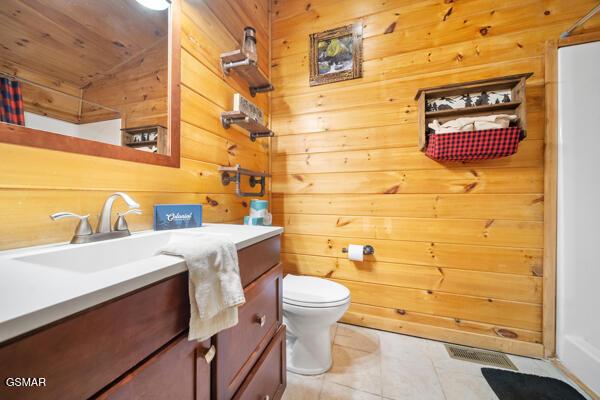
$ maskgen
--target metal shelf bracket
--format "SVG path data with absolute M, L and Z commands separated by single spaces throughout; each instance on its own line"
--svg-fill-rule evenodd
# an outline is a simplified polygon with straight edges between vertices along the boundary
M 229 111 L 221 113 L 221 121 L 224 128 L 227 129 L 231 127 L 231 125 L 237 125 L 249 132 L 251 141 L 255 141 L 257 138 L 270 137 L 274 136 L 274 132 L 254 119 L 239 111 Z
M 264 196 L 266 187 L 266 178 L 271 176 L 270 174 L 263 172 L 258 172 L 242 168 L 238 163 L 236 166 L 230 167 L 219 167 L 219 171 L 221 172 L 221 180 L 223 185 L 226 186 L 233 182 L 236 184 L 236 194 L 240 197 L 252 197 L 256 196 L 260 197 Z M 250 187 L 254 188 L 256 185 L 260 185 L 260 191 L 254 192 L 244 192 L 241 187 L 242 176 L 249 176 L 248 180 Z

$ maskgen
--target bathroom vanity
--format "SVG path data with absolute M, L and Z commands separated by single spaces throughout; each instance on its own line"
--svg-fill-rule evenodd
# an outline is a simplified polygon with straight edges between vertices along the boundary
M 53 246 L 0 253 L 0 376 L 0 399 L 81 399 L 86 398 L 117 399 L 165 398 L 174 399 L 280 399 L 285 388 L 285 327 L 282 323 L 282 268 L 279 263 L 281 228 L 210 225 L 189 231 L 230 236 L 238 248 L 240 272 L 247 302 L 239 310 L 239 324 L 204 342 L 188 341 L 189 301 L 185 263 L 180 258 L 161 255 L 145 254 L 143 248 L 149 245 L 156 246 L 168 239 L 172 232 L 147 232 L 98 244 Z M 117 260 L 120 254 L 139 257 L 117 266 L 98 263 L 91 267 L 61 269 L 55 259 L 81 260 L 83 252 L 110 252 Z M 44 385 L 28 387 L 7 386 L 6 379 L 10 377 L 43 378 Z M 26 274 L 39 277 L 33 281 L 22 281 Z M 119 245 L 129 250 L 120 253 Z

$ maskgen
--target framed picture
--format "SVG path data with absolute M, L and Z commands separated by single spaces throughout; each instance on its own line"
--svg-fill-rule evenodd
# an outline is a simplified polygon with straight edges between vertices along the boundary
M 310 86 L 318 85 L 347 80 L 362 77 L 362 24 L 357 24 L 349 25 L 310 35 Z

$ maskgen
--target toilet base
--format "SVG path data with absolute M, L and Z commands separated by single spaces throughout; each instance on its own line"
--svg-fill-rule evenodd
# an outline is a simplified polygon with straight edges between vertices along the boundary
M 299 338 L 289 334 L 286 340 L 287 370 L 294 373 L 304 375 L 318 375 L 327 372 L 332 366 L 332 346 L 330 333 L 330 329 L 328 328 L 319 332 Z
M 288 371 L 296 374 L 308 376 L 320 375 L 330 370 L 332 366 L 332 364 L 330 364 L 327 368 L 321 369 L 308 369 L 296 368 L 292 366 L 288 365 L 287 368 Z

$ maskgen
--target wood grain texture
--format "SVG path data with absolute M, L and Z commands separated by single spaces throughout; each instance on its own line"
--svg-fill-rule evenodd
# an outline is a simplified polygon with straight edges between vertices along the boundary
M 544 196 L 550 200 L 544 205 L 544 259 L 545 273 L 544 277 L 543 310 L 544 350 L 546 357 L 554 357 L 556 350 L 556 337 L 557 255 L 557 218 L 558 174 L 558 47 L 556 41 L 551 40 L 546 43 L 546 56 L 545 60 L 546 70 L 546 144 L 544 157 L 545 165 Z
M 289 254 L 284 253 L 282 257 L 290 273 L 302 275 L 309 275 L 327 278 L 382 284 L 392 286 L 424 289 L 434 291 L 495 298 L 533 303 L 540 303 L 542 296 L 542 277 L 482 272 L 478 271 L 382 262 L 371 262 L 355 263 L 346 259 L 326 257 Z
M 342 321 L 347 323 L 416 336 L 453 343 L 462 343 L 473 347 L 486 348 L 509 353 L 538 357 L 543 357 L 543 347 L 541 343 L 541 333 L 516 328 L 471 321 L 457 318 L 451 318 L 409 311 L 402 309 L 388 308 L 352 303 L 347 313 L 343 316 Z
M 100 113 L 94 112 L 94 108 L 88 102 L 102 105 L 119 112 L 122 128 L 152 125 L 158 125 L 167 126 L 168 110 L 168 42 L 165 38 L 160 40 L 141 53 L 115 68 L 108 74 L 92 81 L 82 88 L 82 98 L 84 102 L 81 112 L 81 122 L 86 123 L 106 119 L 107 110 L 100 110 Z
M 283 316 L 281 308 L 283 269 L 281 265 L 275 265 L 243 289 L 246 301 L 239 309 L 239 323 L 235 326 L 219 332 L 213 340 L 217 350 L 216 356 L 212 366 L 213 370 L 213 399 L 231 399 L 269 344 L 281 325 Z M 265 322 L 261 324 L 261 317 Z M 257 248 L 252 251 L 261 250 Z
M 195 0 L 182 0 L 180 5 L 182 69 L 182 90 L 181 111 L 181 168 L 171 168 L 9 144 L 0 144 L 2 159 L 0 167 L 0 205 L 13 230 L 0 231 L 0 249 L 6 249 L 69 240 L 75 227 L 70 223 L 51 223 L 48 214 L 61 210 L 96 214 L 109 192 L 120 190 L 128 192 L 142 204 L 145 215 L 132 217 L 129 225 L 135 230 L 149 229 L 152 225 L 151 210 L 155 203 L 182 203 L 199 202 L 205 205 L 205 222 L 238 222 L 246 214 L 247 200 L 235 197 L 233 185 L 222 186 L 217 166 L 240 163 L 253 169 L 266 170 L 268 166 L 267 142 L 251 142 L 247 135 L 234 129 L 224 130 L 220 124 L 218 117 L 235 91 L 249 97 L 248 90 L 235 76 L 223 78 L 218 65 L 218 55 L 234 46 L 240 34 L 224 24 L 228 17 L 222 9 L 210 9 L 204 2 Z M 229 0 L 230 7 L 235 7 L 241 18 L 252 25 L 268 26 L 269 1 L 264 0 L 253 1 L 262 11 L 258 12 L 241 0 Z M 266 94 L 258 94 L 254 100 L 268 116 L 270 112 Z M 66 84 L 56 79 L 55 86 L 66 88 Z M 268 44 L 270 39 L 263 39 L 263 43 Z
M 527 303 L 501 300 L 483 297 L 467 296 L 451 293 L 438 292 L 430 290 L 408 288 L 338 279 L 333 279 L 349 288 L 354 303 L 388 308 L 401 309 L 439 316 L 463 319 L 518 328 L 535 331 L 542 331 L 539 322 L 542 312 L 542 305 Z
M 287 253 L 292 253 L 296 255 L 311 255 L 346 258 L 341 249 L 351 243 L 360 243 L 371 244 L 376 250 L 375 254 L 364 257 L 367 262 L 384 262 L 453 268 L 477 271 L 505 273 L 534 276 L 542 276 L 542 249 L 529 249 L 509 247 L 487 246 L 454 244 L 435 242 L 424 242 L 372 239 L 344 236 L 326 236 L 286 233 L 282 239 L 282 252 Z
M 78 124 L 122 118 L 123 127 L 159 124 L 167 127 L 168 51 L 169 11 L 153 12 L 137 4 L 121 0 L 109 0 L 104 2 L 74 4 L 66 9 L 61 1 L 10 0 L 2 3 L 0 17 L 2 24 L 2 48 L 0 52 L 3 60 L 2 71 L 34 82 L 43 86 L 25 83 L 23 93 L 26 111 Z M 70 87 L 78 88 L 75 93 Z
M 128 91 L 119 93 L 121 100 L 130 96 L 134 102 L 124 105 L 123 112 L 130 116 L 136 115 L 149 123 L 166 123 L 166 127 L 171 134 L 165 147 L 170 150 L 164 154 L 155 154 L 139 151 L 125 146 L 113 145 L 11 124 L 0 124 L 0 142 L 109 158 L 178 168 L 180 164 L 180 90 L 181 86 L 180 77 L 180 3 L 176 0 L 165 15 L 171 21 L 168 25 L 168 39 L 158 39 L 156 46 L 168 44 L 166 59 L 164 49 L 157 52 L 161 57 L 147 57 L 154 61 L 149 63 L 151 68 L 163 69 L 163 79 L 150 90 L 158 93 L 159 98 L 144 100 L 145 93 L 138 96 L 139 92 L 147 92 L 136 81 L 140 66 L 148 68 L 144 63 L 144 56 L 131 57 L 134 62 L 134 71 L 118 70 L 120 66 L 129 65 L 129 61 L 114 66 L 102 74 L 94 74 L 87 77 L 101 79 L 106 76 L 110 77 L 112 72 L 119 72 L 119 77 L 128 76 L 128 79 L 120 80 L 125 87 L 130 79 L 133 83 Z M 64 90 L 54 90 L 54 86 L 63 87 L 61 79 L 55 80 L 50 76 L 45 76 L 46 81 L 56 81 L 41 92 L 42 101 L 34 104 L 35 111 L 45 115 L 47 107 L 51 109 L 50 113 L 56 116 L 53 97 L 47 94 L 63 96 Z M 77 118 L 80 123 L 82 111 L 86 113 L 88 122 L 116 118 L 118 114 L 94 103 L 83 106 L 80 102 L 77 108 Z M 67 16 L 62 14 L 59 4 L 43 8 L 49 15 L 63 21 Z M 35 22 L 37 17 L 24 13 L 30 17 L 20 22 L 24 27 Z M 61 110 L 67 120 L 72 120 L 70 108 Z M 85 48 L 85 41 L 75 37 L 75 46 Z M 55 40 L 44 31 L 41 39 L 51 42 Z M 81 100 L 83 90 L 79 90 L 79 95 L 70 98 Z M 20 7 L 13 12 L 21 19 Z M 24 43 L 22 47 L 28 47 L 29 39 L 23 39 Z M 123 44 L 116 40 L 114 41 L 119 47 Z M 94 19 L 99 19 L 95 14 L 90 13 Z M 161 33 L 158 27 L 153 34 Z M 20 73 L 21 69 L 15 69 L 16 73 Z M 165 61 L 168 68 L 164 69 Z M 26 99 L 25 104 L 31 104 Z M 12 7 L 14 4 L 6 3 Z
M 47 386 L 34 391 L 27 387 L 13 388 L 4 385 L 0 386 L 0 397 L 4 399 L 76 399 L 89 398 L 143 360 L 163 345 L 187 330 L 189 318 L 189 300 L 187 296 L 187 273 L 183 273 L 112 301 L 104 303 L 29 334 L 4 342 L 0 348 L 0 360 L 2 380 L 16 376 L 47 377 Z
M 273 223 L 283 227 L 287 233 L 356 237 L 365 239 L 380 239 L 421 241 L 425 242 L 432 241 L 447 243 L 534 248 L 541 248 L 543 241 L 543 223 L 530 221 L 489 220 L 467 219 L 458 221 L 449 219 L 430 218 L 373 217 L 301 214 L 273 214 Z
M 274 208 L 286 214 L 302 214 L 307 213 L 331 215 L 345 215 L 362 216 L 443 218 L 462 219 L 466 218 L 528 220 L 543 221 L 544 197 L 538 194 L 521 194 L 517 195 L 503 194 L 403 194 L 334 194 L 328 195 L 278 194 L 273 196 L 272 202 Z
M 149 398 L 174 398 L 184 400 L 196 400 L 197 386 L 203 386 L 204 391 L 210 392 L 210 368 L 204 363 L 205 367 L 196 373 L 195 365 L 204 365 L 197 361 L 196 348 L 201 346 L 196 342 L 188 340 L 186 331 L 172 343 L 139 366 L 132 372 L 127 374 L 109 389 L 97 397 L 98 400 L 141 400 Z M 204 394 L 204 399 L 208 399 L 209 394 L 199 393 L 199 399 Z M 207 341 L 209 346 L 211 341 Z
M 276 400 L 280 400 L 285 390 L 287 381 L 286 356 L 286 325 L 281 325 L 273 338 L 240 388 L 233 398 L 233 400 L 251 399 Z
M 334 278 L 350 287 L 354 302 L 343 320 L 355 324 L 527 355 L 542 356 L 543 257 L 549 245 L 544 224 L 552 199 L 545 200 L 544 177 L 547 163 L 546 108 L 547 73 L 545 44 L 595 5 L 592 0 L 570 2 L 527 0 L 468 0 L 457 2 L 391 0 L 383 2 L 340 0 L 290 0 L 273 2 L 272 45 L 272 79 L 277 90 L 272 94 L 272 127 L 277 136 L 273 139 L 272 180 L 274 219 L 286 229 L 282 244 L 285 271 Z M 528 137 L 513 157 L 465 163 L 437 163 L 418 152 L 418 117 L 415 93 L 421 88 L 532 72 L 527 84 Z M 357 22 L 364 26 L 364 76 L 360 79 L 315 87 L 309 87 L 308 34 Z M 376 252 L 363 263 L 349 263 L 341 249 L 351 243 L 374 245 Z M 598 19 L 585 26 L 588 30 L 600 27 Z
M 168 37 L 168 11 L 155 12 L 129 1 L 115 0 L 75 3 L 66 8 L 64 2 L 60 0 L 41 1 L 37 0 L 8 0 L 2 2 L 0 17 L 0 35 L 2 42 L 0 57 L 57 79 L 75 84 L 80 87 L 110 72 L 113 67 L 126 62 L 158 41 Z

